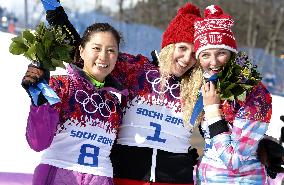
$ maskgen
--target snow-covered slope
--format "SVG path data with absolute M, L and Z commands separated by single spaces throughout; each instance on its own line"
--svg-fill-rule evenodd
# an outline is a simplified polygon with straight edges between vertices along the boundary
M 284 97 L 280 96 L 272 95 L 272 117 L 271 119 L 269 128 L 266 134 L 273 137 L 277 139 L 279 139 L 281 132 L 281 128 L 284 127 L 284 123 L 280 120 L 280 116 L 283 115 L 284 115 Z
M 0 37 L 1 41 L 0 48 L 0 77 L 1 81 L 0 100 L 1 117 L 0 128 L 1 132 L 0 137 L 1 154 L 0 161 L 0 172 L 13 172 L 32 173 L 36 164 L 39 163 L 40 153 L 37 153 L 30 149 L 26 141 L 25 136 L 26 122 L 30 104 L 30 100 L 24 89 L 21 86 L 21 80 L 26 70 L 29 63 L 24 57 L 12 55 L 9 52 L 9 46 L 11 41 L 12 35 L 6 33 L 0 32 Z

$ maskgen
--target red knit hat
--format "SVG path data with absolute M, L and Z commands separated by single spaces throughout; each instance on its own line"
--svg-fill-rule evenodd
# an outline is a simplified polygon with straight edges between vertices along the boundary
M 186 42 L 193 43 L 194 25 L 194 20 L 198 17 L 200 17 L 200 13 L 199 9 L 195 6 L 189 3 L 188 3 L 179 9 L 177 14 L 173 20 L 172 20 L 163 34 L 162 41 L 162 48 L 163 48 L 168 45 L 174 43 L 182 42 Z
M 212 48 L 222 48 L 227 49 L 233 52 L 237 53 L 237 47 L 234 35 L 230 28 L 234 25 L 234 22 L 229 15 L 224 14 L 223 11 L 220 7 L 215 5 L 211 5 L 206 8 L 204 12 L 204 18 L 199 18 L 195 20 L 194 26 L 195 30 L 194 37 L 194 46 L 196 54 L 197 59 L 201 51 Z

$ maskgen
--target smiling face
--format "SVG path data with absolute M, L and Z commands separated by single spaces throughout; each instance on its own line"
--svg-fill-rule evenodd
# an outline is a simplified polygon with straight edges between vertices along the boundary
M 79 48 L 80 52 L 80 55 L 84 62 L 84 65 L 83 70 L 95 79 L 101 82 L 103 82 L 106 76 L 111 73 L 111 72 L 114 68 L 117 60 L 118 54 L 118 44 L 116 39 L 112 33 L 110 32 L 97 32 L 92 34 L 89 41 L 84 45 L 84 47 L 80 46 Z
M 204 50 L 199 54 L 198 58 L 200 62 L 200 64 L 205 72 L 207 72 L 210 76 L 220 73 L 223 69 L 224 65 L 230 60 L 231 56 L 231 52 L 229 50 L 223 49 L 219 49 L 215 48 L 213 49 L 208 49 Z
M 173 61 L 171 65 L 171 74 L 175 75 L 175 76 L 179 77 L 181 76 L 191 68 L 196 62 L 194 48 L 193 44 L 187 43 L 185 42 L 175 43 L 175 47 L 173 55 Z

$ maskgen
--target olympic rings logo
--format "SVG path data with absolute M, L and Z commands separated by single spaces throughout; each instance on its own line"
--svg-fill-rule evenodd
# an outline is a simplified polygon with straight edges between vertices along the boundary
M 159 74 L 154 76 L 160 76 L 159 72 L 156 70 L 149 70 L 148 72 L 147 70 L 146 77 L 147 81 L 152 85 L 152 89 L 155 90 L 153 91 L 159 94 L 163 94 L 167 92 L 168 91 L 170 92 L 171 96 L 175 98 L 176 99 L 180 99 L 180 97 L 179 96 L 175 96 L 173 92 L 173 91 L 178 89 L 180 87 L 180 83 L 179 82 L 171 85 L 171 87 L 168 80 L 166 80 L 164 85 L 165 87 L 165 89 L 160 89 L 159 84 L 161 83 L 162 79 L 160 78 L 156 78 L 152 81 L 149 79 L 150 75 L 150 73 L 154 74 L 157 73 Z
M 94 113 L 99 110 L 100 114 L 104 117 L 110 117 L 111 114 L 116 112 L 116 107 L 114 102 L 110 100 L 106 99 L 108 100 L 103 101 L 103 99 L 100 94 L 96 93 L 93 93 L 89 98 L 89 95 L 83 90 L 77 90 L 75 94 L 75 100 L 83 106 L 84 110 L 88 113 Z M 114 111 L 111 111 L 111 104 L 112 105 L 113 105 L 112 107 L 114 107 Z

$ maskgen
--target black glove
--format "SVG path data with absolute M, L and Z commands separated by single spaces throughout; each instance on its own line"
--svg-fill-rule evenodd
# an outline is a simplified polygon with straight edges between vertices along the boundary
M 28 67 L 27 71 L 26 71 L 25 75 L 22 80 L 22 86 L 27 90 L 30 85 L 34 85 L 36 84 L 40 81 L 44 79 L 48 82 L 50 77 L 50 73 L 49 72 L 44 70 L 43 68 L 36 66 L 32 64 L 31 63 Z
M 156 52 L 158 51 L 154 50 L 151 52 L 152 59 L 152 63 L 156 66 L 160 65 L 159 64 L 159 62 L 158 57 Z
M 205 137 L 205 136 L 201 126 L 201 125 L 200 123 L 198 127 L 199 129 L 200 134 L 204 139 Z
M 70 43 L 70 45 L 74 46 L 73 50 L 71 52 L 71 58 L 74 58 L 75 54 L 75 50 L 76 51 L 81 39 L 81 37 L 72 24 L 69 20 L 67 15 L 64 10 L 62 6 L 60 6 L 55 9 L 56 10 L 50 10 L 46 11 L 46 19 L 51 26 L 56 27 L 66 28 L 67 29 L 62 29 L 63 32 L 66 36 L 66 41 L 67 39 Z M 78 61 L 79 62 L 74 61 L 74 64 L 78 66 L 79 68 L 83 68 L 83 63 Z
M 194 167 L 198 162 L 199 156 L 196 148 L 189 148 L 188 150 L 188 154 L 192 156 L 193 161 L 192 165 L 193 164 Z
M 284 122 L 284 115 L 281 115 L 280 118 L 280 120 Z
M 50 77 L 50 72 L 45 70 L 40 67 L 36 66 L 32 64 L 31 63 L 28 67 L 28 68 L 25 75 L 22 80 L 21 84 L 22 86 L 26 91 L 30 97 L 32 99 L 30 94 L 28 90 L 30 86 L 36 86 L 38 82 L 42 81 L 43 79 L 47 81 L 48 84 Z M 47 102 L 46 98 L 44 97 L 42 93 L 39 94 L 37 105 L 41 105 Z M 33 101 L 32 102 L 33 104 Z
M 279 140 L 281 144 L 284 143 L 284 125 L 281 129 L 281 135 Z
M 267 137 L 265 137 L 259 142 L 257 152 L 257 156 L 260 161 L 263 165 L 265 165 L 268 176 L 269 176 L 273 179 L 276 178 L 277 174 L 278 173 L 282 173 L 284 172 L 284 168 L 280 166 L 283 165 L 284 165 L 284 160 L 283 162 L 284 156 L 284 148 L 278 143 Z

